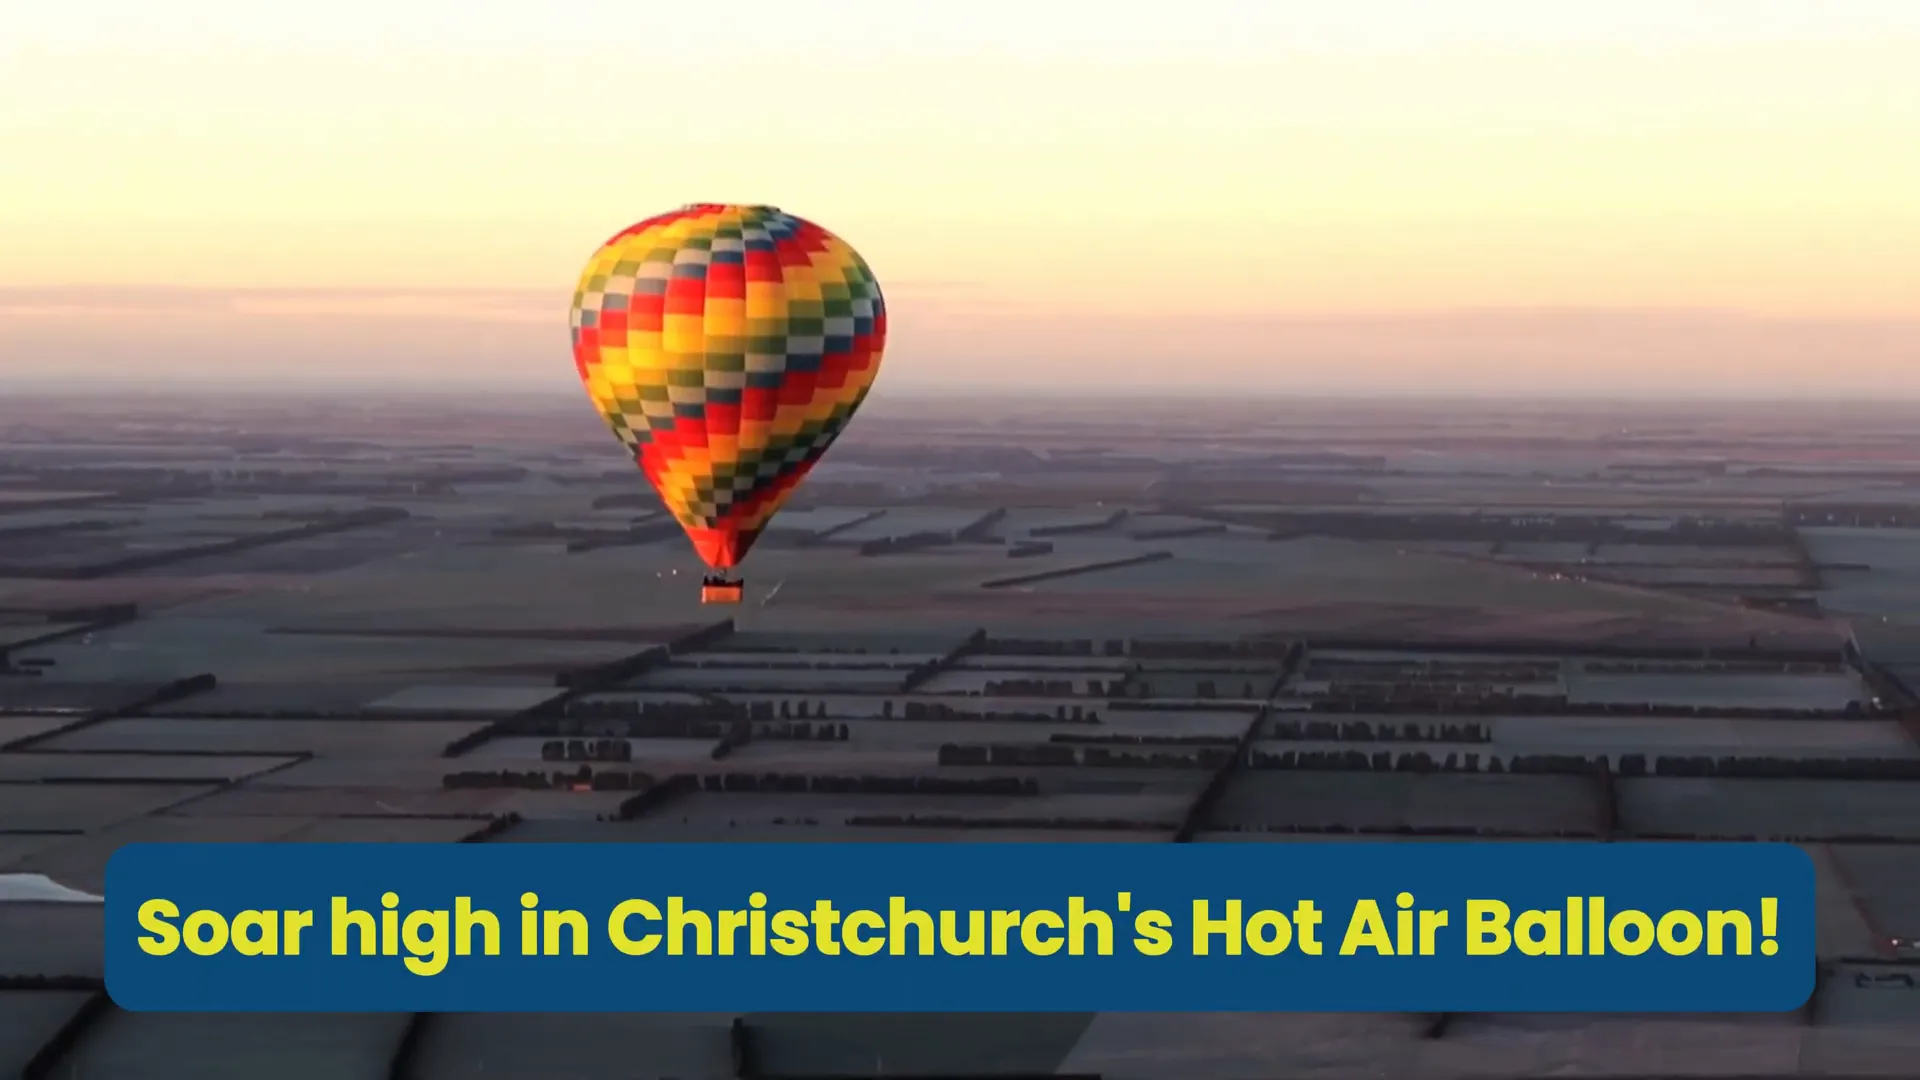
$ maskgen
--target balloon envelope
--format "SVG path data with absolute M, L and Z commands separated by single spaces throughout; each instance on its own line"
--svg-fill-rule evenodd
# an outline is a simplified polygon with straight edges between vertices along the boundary
M 846 243 L 818 226 L 772 207 L 699 203 L 645 220 L 609 239 L 588 261 L 573 299 L 572 331 L 575 362 L 589 395 L 710 567 L 721 571 L 735 566 L 860 406 L 878 373 L 886 334 L 886 310 L 878 284 L 864 260 Z

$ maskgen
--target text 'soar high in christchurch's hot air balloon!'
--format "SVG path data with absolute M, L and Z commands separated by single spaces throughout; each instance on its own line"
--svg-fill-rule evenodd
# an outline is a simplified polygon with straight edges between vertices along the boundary
M 708 602 L 738 602 L 742 585 L 728 575 L 863 402 L 879 369 L 886 333 L 886 312 L 879 286 L 864 260 L 846 243 L 818 226 L 772 207 L 700 203 L 641 221 L 607 241 L 589 260 L 573 300 L 572 329 L 575 362 L 590 397 L 714 572 L 702 589 Z

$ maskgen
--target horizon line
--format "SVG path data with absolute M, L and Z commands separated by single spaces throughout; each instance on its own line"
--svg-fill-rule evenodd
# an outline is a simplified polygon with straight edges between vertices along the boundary
M 884 402 L 1012 401 L 1070 398 L 1080 402 L 1123 401 L 1157 398 L 1189 404 L 1265 402 L 1402 403 L 1601 404 L 1807 404 L 1887 407 L 1920 405 L 1920 394 L 1870 395 L 1857 391 L 1824 396 L 1800 391 L 1708 393 L 1665 390 L 1646 393 L 1518 390 L 1514 391 L 1294 391 L 1254 388 L 1108 387 L 1093 391 L 1061 386 L 1038 386 L 1000 391 L 919 386 L 888 388 L 877 397 Z M 229 379 L 181 380 L 175 386 L 142 388 L 145 398 L 285 399 L 289 397 L 329 398 L 433 398 L 444 400 L 534 399 L 543 403 L 577 402 L 580 392 L 525 384 L 469 385 L 453 391 L 420 381 L 379 386 L 362 383 L 258 384 L 238 385 Z M 98 394 L 62 380 L 0 377 L 0 391 L 11 395 L 98 400 Z
M 1596 317 L 1619 318 L 1707 317 L 1730 321 L 1766 323 L 1908 323 L 1920 321 L 1920 311 L 1902 309 L 1780 310 L 1740 303 L 1685 303 L 1673 304 L 1559 301 L 1527 304 L 1491 303 L 1458 303 L 1435 305 L 1302 307 L 1237 311 L 1194 311 L 1200 317 L 1296 323 L 1374 321 Z M 261 284 L 181 283 L 139 280 L 115 282 L 46 281 L 40 282 L 0 281 L 0 316 L 10 312 L 10 301 L 88 298 L 98 295 L 157 298 L 196 295 L 230 298 L 294 298 L 417 299 L 458 296 L 474 299 L 541 299 L 543 308 L 552 298 L 569 296 L 576 286 L 571 282 L 549 285 L 518 284 L 437 286 L 422 284 L 364 285 L 332 283 L 312 284 Z M 974 294 L 994 292 L 983 282 L 903 279 L 882 289 L 909 295 L 926 290 Z M 565 303 L 553 304 L 564 315 Z

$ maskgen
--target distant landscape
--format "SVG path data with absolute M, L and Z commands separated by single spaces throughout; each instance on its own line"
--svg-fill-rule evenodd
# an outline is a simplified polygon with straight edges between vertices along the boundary
M 748 557 L 741 606 L 700 605 L 702 564 L 585 401 L 556 397 L 0 397 L 0 874 L 37 873 L 97 894 L 109 854 L 127 841 L 779 841 L 1301 843 L 1338 839 L 1786 840 L 1806 846 L 1820 871 L 1820 988 L 1801 1015 L 1757 1017 L 1353 1016 L 199 1016 L 120 1013 L 104 1001 L 97 905 L 0 903 L 0 1075 L 95 1077 L 159 1052 L 242 1074 L 328 1077 L 996 1075 L 1163 1076 L 1911 1075 L 1920 1031 L 1920 404 L 875 398 Z

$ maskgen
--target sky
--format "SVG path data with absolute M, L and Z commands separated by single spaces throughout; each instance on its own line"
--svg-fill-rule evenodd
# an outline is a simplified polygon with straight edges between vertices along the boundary
M 958 391 L 1920 397 L 1920 4 L 1909 0 L 1339 0 L 1044 3 L 1037 0 L 730 0 L 722 5 L 639 0 L 333 0 L 321 5 L 212 0 L 0 0 L 0 378 L 59 386 L 191 386 L 574 390 L 566 308 L 578 271 L 597 244 L 632 221 L 694 201 L 770 203 L 823 224 L 862 251 L 886 288 L 892 331 L 878 393 Z

